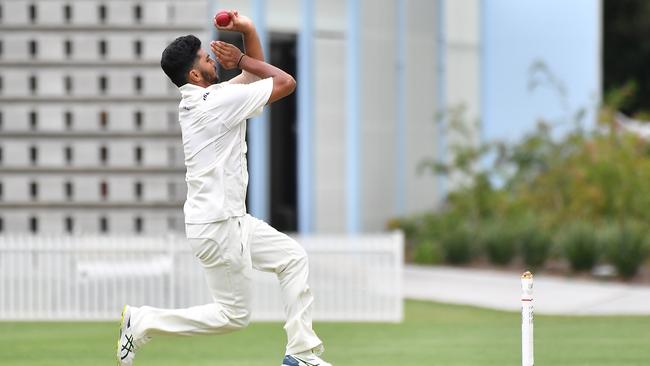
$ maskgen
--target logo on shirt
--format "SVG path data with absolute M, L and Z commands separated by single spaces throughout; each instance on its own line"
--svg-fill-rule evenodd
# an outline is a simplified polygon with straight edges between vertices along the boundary
M 202 96 L 204 97 L 202 97 L 205 102 L 207 98 L 207 97 L 210 93 L 211 92 L 207 92 Z

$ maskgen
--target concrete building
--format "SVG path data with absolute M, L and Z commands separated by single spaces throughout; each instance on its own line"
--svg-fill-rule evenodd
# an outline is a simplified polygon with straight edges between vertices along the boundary
M 5 0 L 0 3 L 0 229 L 3 233 L 22 232 L 47 233 L 155 233 L 182 229 L 182 205 L 185 193 L 183 160 L 177 118 L 178 93 L 159 68 L 160 53 L 175 36 L 193 33 L 205 41 L 213 37 L 235 40 L 231 35 L 213 33 L 210 20 L 217 8 L 235 8 L 253 18 L 265 46 L 267 59 L 297 76 L 297 93 L 249 123 L 249 211 L 282 230 L 306 232 L 356 232 L 381 231 L 390 217 L 429 210 L 437 205 L 444 184 L 429 174 L 418 174 L 418 165 L 426 158 L 444 158 L 446 140 L 436 122 L 436 115 L 445 110 L 442 106 L 465 104 L 472 120 L 479 116 L 480 12 L 478 0 L 440 1 L 408 0 L 270 0 L 233 1 L 173 0 Z
M 169 85 L 159 67 L 160 51 L 180 32 L 204 32 L 205 25 L 195 21 L 205 13 L 205 1 L 10 1 L 1 1 L 0 36 L 0 153 L 0 224 L 4 232 L 65 233 L 157 233 L 171 229 L 182 230 L 182 204 L 185 192 L 183 162 L 176 108 L 178 92 Z
M 302 232 L 364 232 L 382 230 L 389 218 L 433 209 L 439 203 L 445 184 L 427 173 L 418 174 L 418 165 L 426 158 L 445 158 L 446 138 L 436 122 L 436 116 L 445 112 L 443 106 L 466 105 L 468 120 L 476 121 L 479 115 L 480 23 L 480 5 L 478 0 L 443 1 L 409 0 L 363 1 L 359 0 L 319 1 L 299 0 L 249 1 L 221 0 L 213 4 L 212 13 L 219 8 L 236 8 L 252 16 L 270 50 L 270 61 L 287 67 L 291 55 L 295 55 L 297 81 L 296 156 L 284 154 L 296 159 L 297 202 L 293 211 L 288 203 L 284 212 L 296 212 L 297 229 Z M 274 221 L 281 206 L 272 203 L 277 197 L 275 186 L 284 187 L 282 177 L 274 177 L 277 149 L 273 146 L 277 133 L 287 121 L 273 116 L 274 106 L 266 118 L 271 122 L 255 121 L 249 124 L 249 155 L 251 174 L 249 189 L 249 207 L 254 214 Z M 475 135 L 462 137 L 471 143 L 479 137 Z M 275 50 L 281 55 L 274 59 Z

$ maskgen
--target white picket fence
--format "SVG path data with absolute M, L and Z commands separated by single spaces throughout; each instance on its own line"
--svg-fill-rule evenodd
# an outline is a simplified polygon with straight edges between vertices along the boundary
M 170 308 L 180 308 L 212 302 L 201 267 L 191 253 L 185 238 L 177 236 L 155 237 L 88 237 L 0 236 L 0 320 L 113 320 L 118 317 L 124 303 Z M 402 301 L 403 237 L 400 232 L 380 235 L 346 236 L 308 236 L 295 238 L 307 251 L 310 261 L 310 285 L 315 296 L 314 315 L 315 320 L 342 321 L 376 321 L 399 322 L 403 317 Z M 257 320 L 283 320 L 284 314 L 276 275 L 255 271 L 254 284 L 253 318 Z

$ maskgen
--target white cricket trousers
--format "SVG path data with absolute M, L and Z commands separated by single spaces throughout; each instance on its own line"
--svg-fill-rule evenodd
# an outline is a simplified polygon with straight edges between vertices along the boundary
M 209 224 L 186 224 L 186 233 L 193 253 L 198 259 L 205 272 L 208 286 L 214 299 L 214 303 L 182 309 L 162 309 L 145 306 L 132 308 L 132 321 L 136 344 L 145 342 L 153 336 L 161 334 L 187 335 L 208 334 L 223 334 L 244 328 L 248 325 L 251 313 L 252 269 L 275 273 L 279 280 L 286 313 L 287 354 L 295 354 L 318 347 L 322 343 L 312 328 L 312 310 L 313 297 L 308 284 L 308 260 L 304 249 L 295 241 L 266 223 L 247 214 L 247 215 Z M 189 282 L 187 286 L 199 285 Z

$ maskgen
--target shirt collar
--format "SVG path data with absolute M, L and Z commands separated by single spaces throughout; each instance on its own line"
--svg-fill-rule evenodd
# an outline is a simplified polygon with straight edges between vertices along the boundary
M 184 98 L 189 97 L 193 95 L 202 94 L 207 91 L 210 91 L 222 87 L 225 82 L 221 82 L 216 84 L 213 84 L 205 88 L 194 84 L 188 83 L 182 85 L 179 89 L 181 93 L 181 97 Z
M 188 96 L 193 95 L 200 92 L 206 89 L 202 87 L 194 84 L 188 83 L 187 83 L 178 88 L 179 89 L 183 98 L 184 98 Z

